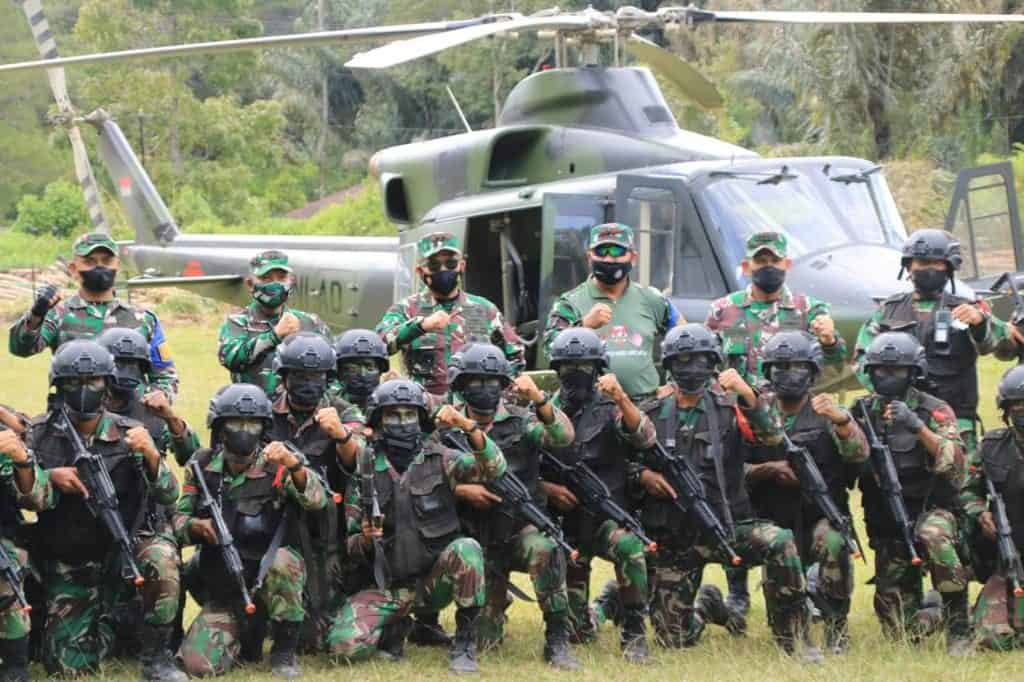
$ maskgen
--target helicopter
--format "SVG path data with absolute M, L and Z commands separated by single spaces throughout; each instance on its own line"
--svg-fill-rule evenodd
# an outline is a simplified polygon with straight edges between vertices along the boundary
M 746 236 L 768 228 L 787 234 L 794 264 L 787 279 L 792 288 L 829 302 L 840 333 L 852 348 L 859 327 L 883 298 L 910 286 L 896 279 L 906 230 L 880 165 L 853 157 L 764 158 L 748 149 L 679 128 L 652 72 L 653 68 L 699 106 L 712 109 L 723 103 L 714 85 L 689 64 L 636 32 L 646 28 L 677 32 L 715 23 L 874 24 L 1024 22 L 1024 15 L 705 10 L 690 5 L 648 11 L 626 6 L 613 12 L 548 10 L 534 15 L 494 14 L 466 20 L 344 30 L 153 48 L 60 58 L 38 0 L 21 0 L 42 59 L 0 66 L 0 74 L 45 68 L 71 138 L 79 180 L 85 190 L 96 230 L 105 228 L 95 183 L 76 125 L 84 121 L 99 130 L 98 151 L 136 235 L 121 247 L 141 275 L 121 283 L 128 288 L 174 285 L 241 306 L 250 300 L 244 282 L 249 258 L 271 247 L 287 251 L 298 281 L 290 299 L 294 306 L 321 315 L 334 331 L 374 326 L 392 302 L 415 291 L 416 243 L 421 236 L 439 230 L 455 233 L 469 257 L 464 288 L 495 301 L 526 343 L 529 369 L 545 369 L 547 360 L 539 350 L 544 321 L 554 299 L 589 276 L 585 240 L 592 225 L 616 220 L 633 226 L 640 256 L 632 278 L 666 293 L 687 320 L 703 320 L 712 301 L 748 284 L 740 268 Z M 380 183 L 383 211 L 399 232 L 396 238 L 189 235 L 180 230 L 116 122 L 100 110 L 82 118 L 74 114 L 64 82 L 64 66 L 279 47 L 319 46 L 366 40 L 387 43 L 354 56 L 346 65 L 354 69 L 386 69 L 487 37 L 531 31 L 554 41 L 554 67 L 532 73 L 512 88 L 494 127 L 385 149 L 370 158 L 369 173 Z M 966 262 L 955 285 L 962 296 L 985 290 L 1002 273 L 1024 268 L 1024 245 L 1010 164 L 961 170 L 944 226 L 962 242 Z M 856 382 L 848 370 L 827 388 L 853 387 Z M 997 314 L 1009 315 L 1009 298 L 993 297 Z M 650 67 L 623 65 L 624 52 Z M 609 44 L 613 64 L 599 62 Z

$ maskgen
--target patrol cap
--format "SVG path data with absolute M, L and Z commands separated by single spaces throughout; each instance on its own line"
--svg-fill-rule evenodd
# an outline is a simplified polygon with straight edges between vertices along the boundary
M 87 256 L 97 249 L 102 248 L 110 251 L 113 255 L 117 256 L 119 252 L 116 242 L 108 235 L 104 233 L 89 233 L 80 237 L 75 241 L 72 252 L 74 256 Z
M 419 260 L 425 260 L 438 253 L 445 251 L 453 252 L 456 256 L 461 256 L 462 254 L 458 238 L 452 232 L 433 232 L 421 238 L 418 243 Z
M 259 253 L 250 260 L 250 270 L 252 274 L 258 277 L 262 277 L 271 271 L 277 269 L 290 273 L 292 272 L 292 268 L 288 264 L 288 256 L 284 252 L 277 250 L 270 250 Z
M 592 250 L 601 245 L 606 244 L 613 244 L 621 246 L 630 250 L 635 250 L 634 241 L 634 233 L 631 227 L 622 223 L 603 223 L 595 226 L 591 228 L 590 235 L 588 242 L 588 250 Z
M 788 241 L 786 237 L 782 232 L 776 231 L 763 231 L 752 234 L 746 241 L 745 259 L 753 259 L 760 251 L 767 250 L 778 258 L 783 259 L 787 257 L 788 245 Z

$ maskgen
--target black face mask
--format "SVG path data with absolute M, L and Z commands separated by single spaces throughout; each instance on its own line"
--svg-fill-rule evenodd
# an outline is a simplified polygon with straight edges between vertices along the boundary
M 357 403 L 365 403 L 370 395 L 380 384 L 380 371 L 375 371 L 370 373 L 355 371 L 346 371 L 341 374 L 341 380 L 344 385 L 346 393 L 351 400 Z
M 144 374 L 142 368 L 135 361 L 115 366 L 115 374 L 113 383 L 108 388 L 111 395 L 116 401 L 129 402 L 138 395 L 138 389 L 144 382 Z
M 807 368 L 786 369 L 773 369 L 771 373 L 771 382 L 779 398 L 788 401 L 794 401 L 802 399 L 808 392 L 813 382 L 813 372 Z
M 100 414 L 106 389 L 104 388 L 98 390 L 85 386 L 74 390 L 63 391 L 63 401 L 68 410 L 77 421 L 85 421 L 94 418 Z
M 577 370 L 573 370 L 559 376 L 561 388 L 560 392 L 563 404 L 570 413 L 575 413 L 590 401 L 596 390 L 594 374 Z
M 429 277 L 430 281 L 426 283 L 426 277 L 424 281 L 431 290 L 439 295 L 446 296 L 452 292 L 458 285 L 459 281 L 459 272 L 445 269 L 434 273 L 430 273 Z
M 222 441 L 226 450 L 227 460 L 231 463 L 248 465 L 254 460 L 261 438 L 261 434 L 255 434 L 245 430 L 236 430 L 225 427 L 222 431 Z
M 1018 414 L 1012 414 L 1009 418 L 1009 422 L 1014 429 L 1019 433 L 1024 433 L 1024 414 Z
M 786 271 L 781 268 L 774 266 L 764 266 L 752 272 L 751 279 L 756 286 L 765 293 L 772 294 L 776 292 L 783 286 L 786 276 Z
M 318 404 L 326 390 L 327 384 L 325 377 L 315 379 L 305 379 L 301 380 L 289 379 L 286 384 L 289 401 L 293 406 L 301 408 L 310 408 L 314 407 Z
M 422 439 L 422 433 L 420 424 L 417 422 L 409 424 L 382 425 L 381 433 L 389 461 L 400 474 L 404 472 L 420 450 Z
M 929 298 L 937 297 L 944 289 L 948 282 L 948 273 L 943 270 L 937 270 L 929 268 L 915 271 L 911 274 L 911 278 L 914 284 L 915 289 L 922 297 Z
M 97 266 L 89 270 L 81 271 L 82 284 L 85 289 L 94 293 L 101 293 L 105 292 L 113 287 L 116 277 L 117 271 L 103 266 Z
M 502 389 L 500 385 L 485 385 L 466 387 L 461 392 L 464 399 L 469 406 L 475 412 L 484 416 L 489 416 L 495 413 L 501 398 Z
M 912 380 L 910 377 L 901 377 L 872 373 L 871 378 L 872 384 L 876 393 L 884 398 L 891 399 L 903 399 L 911 386 Z
M 612 285 L 616 284 L 621 281 L 629 275 L 632 269 L 632 262 L 608 262 L 595 260 L 591 262 L 593 276 L 599 281 L 605 284 Z

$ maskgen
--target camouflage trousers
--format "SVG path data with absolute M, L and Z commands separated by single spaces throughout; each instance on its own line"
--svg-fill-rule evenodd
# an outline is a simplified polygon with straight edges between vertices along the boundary
M 227 601 L 208 594 L 203 608 L 190 626 L 180 649 L 180 655 L 186 671 L 190 676 L 222 675 L 231 670 L 239 661 L 242 647 L 243 629 L 246 625 L 239 600 Z M 253 597 L 265 610 L 270 622 L 303 622 L 305 615 L 302 597 L 306 576 L 304 561 L 299 553 L 287 546 L 277 549 L 262 585 Z
M 658 545 L 658 551 L 647 559 L 651 587 L 650 604 L 651 621 L 658 641 L 662 646 L 676 648 L 696 645 L 706 625 L 694 609 L 694 602 L 701 580 L 703 565 L 711 563 L 728 564 L 728 559 L 716 545 L 707 543 L 703 538 L 693 544 L 683 544 L 680 535 L 651 534 Z M 736 524 L 733 548 L 741 558 L 744 567 L 764 566 L 763 590 L 770 624 L 777 638 L 794 638 L 799 620 L 804 616 L 806 583 L 800 556 L 791 531 L 762 520 L 746 520 Z
M 883 628 L 883 633 L 892 638 L 900 638 L 908 634 L 914 636 L 931 631 L 936 627 L 930 610 L 922 610 L 923 593 L 922 580 L 925 569 L 930 571 L 933 585 L 939 593 L 950 594 L 964 591 L 968 584 L 968 572 L 958 553 L 958 520 L 952 512 L 942 509 L 934 509 L 920 515 L 916 527 L 916 543 L 921 553 L 922 565 L 916 567 L 912 565 L 903 542 L 892 538 L 871 538 L 870 543 L 875 552 L 875 585 L 874 608 Z
M 566 558 L 562 550 L 532 525 L 527 525 L 511 541 L 504 544 L 489 546 L 486 551 L 486 601 L 478 623 L 478 641 L 483 648 L 495 646 L 503 640 L 506 609 L 511 605 L 508 590 L 511 571 L 529 573 L 539 606 L 546 622 L 558 622 L 569 618 L 568 596 L 566 589 Z
M 997 651 L 1007 651 L 1024 646 L 1024 598 L 1015 598 L 1009 584 L 1002 573 L 995 573 L 987 581 L 979 595 L 972 614 L 972 622 L 975 639 L 980 646 Z
M 460 538 L 451 542 L 441 553 L 429 573 L 416 584 L 391 587 L 387 590 L 367 589 L 350 596 L 332 619 L 325 647 L 330 654 L 350 661 L 365 660 L 374 654 L 385 629 L 408 615 L 414 606 L 438 612 L 454 601 L 458 608 L 483 607 L 485 597 L 484 560 L 480 545 L 472 538 Z
M 9 640 L 21 639 L 27 636 L 31 629 L 30 615 L 22 611 L 15 597 L 14 591 L 5 580 L 0 579 L 0 602 L 3 606 L 0 610 L 0 639 Z M 7 539 L 2 539 L 3 547 L 7 554 L 16 564 L 22 575 L 26 574 L 29 563 L 28 553 Z M 18 587 L 24 590 L 24 580 Z
M 320 651 L 330 629 L 330 617 L 341 608 L 345 600 L 346 576 L 343 569 L 343 560 L 340 552 L 336 551 L 329 553 L 325 547 L 317 545 L 312 548 L 312 557 L 306 557 L 307 577 L 303 597 L 306 612 L 302 633 L 302 652 L 309 653 Z
M 597 529 L 592 538 L 582 539 L 572 538 L 568 541 L 579 549 L 580 555 L 576 562 L 569 562 L 566 571 L 566 584 L 570 619 L 574 640 L 587 643 L 596 639 L 599 623 L 589 604 L 592 557 L 601 557 L 614 565 L 619 598 L 624 607 L 637 606 L 646 607 L 648 582 L 644 543 L 636 536 L 620 527 L 613 521 L 608 520 Z
M 826 618 L 840 618 L 848 615 L 854 587 L 854 569 L 849 550 L 843 537 L 839 531 L 832 527 L 827 519 L 822 518 L 815 525 L 811 534 L 810 546 L 801 560 L 805 568 L 818 563 L 818 573 L 817 588 L 813 597 Z
M 117 634 L 113 615 L 116 605 L 135 596 L 118 570 L 112 570 L 100 562 L 69 564 L 61 562 L 48 562 L 44 567 L 44 580 L 47 596 L 47 616 L 43 648 L 44 663 L 50 674 L 72 675 L 95 670 L 101 661 L 113 654 Z M 177 613 L 180 590 L 180 560 L 177 546 L 165 536 L 147 536 L 139 539 L 135 547 L 135 560 L 145 581 L 140 591 L 144 623 L 149 625 L 163 626 L 172 624 Z M 118 562 L 111 560 L 110 566 Z

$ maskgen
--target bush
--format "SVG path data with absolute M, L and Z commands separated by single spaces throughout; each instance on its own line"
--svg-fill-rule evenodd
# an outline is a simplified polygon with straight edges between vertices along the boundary
M 18 217 L 14 225 L 15 229 L 37 236 L 48 235 L 64 237 L 87 230 L 91 224 L 81 190 L 70 182 L 59 180 L 48 184 L 42 197 L 35 195 L 25 195 L 17 204 Z

